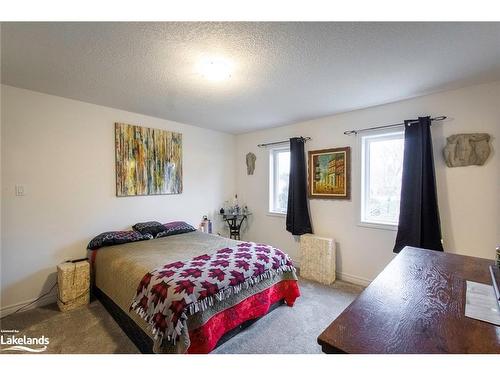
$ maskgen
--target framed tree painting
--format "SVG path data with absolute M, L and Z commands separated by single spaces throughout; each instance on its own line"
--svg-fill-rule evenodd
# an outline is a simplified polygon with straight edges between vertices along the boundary
M 308 182 L 309 198 L 336 199 L 350 199 L 350 170 L 351 168 L 350 147 L 344 147 L 342 148 L 337 148 L 318 150 L 308 152 L 308 163 L 309 167 Z
M 127 196 L 173 194 L 182 194 L 182 134 L 165 130 L 149 128 L 121 123 L 115 123 L 115 147 L 116 169 L 116 195 L 120 197 Z

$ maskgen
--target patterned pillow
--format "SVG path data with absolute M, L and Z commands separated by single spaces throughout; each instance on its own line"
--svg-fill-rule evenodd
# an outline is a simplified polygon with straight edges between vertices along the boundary
M 148 222 L 144 222 L 135 224 L 132 228 L 136 231 L 137 231 L 144 235 L 146 234 L 150 234 L 154 237 L 159 233 L 164 231 L 165 227 L 159 222 L 155 221 L 150 221 Z
M 137 241 L 153 239 L 153 235 L 149 234 L 144 235 L 136 231 L 113 231 L 102 233 L 92 239 L 88 244 L 87 249 L 91 250 L 95 250 L 102 247 L 110 246 Z
M 155 238 L 165 237 L 167 236 L 185 233 L 191 232 L 196 230 L 194 227 L 185 222 L 181 221 L 177 221 L 173 222 L 167 223 L 163 225 L 163 231 L 158 233 Z

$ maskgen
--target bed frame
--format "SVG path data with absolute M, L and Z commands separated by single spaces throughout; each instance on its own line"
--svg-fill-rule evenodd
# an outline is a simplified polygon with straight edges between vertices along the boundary
M 103 305 L 120 327 L 139 350 L 142 354 L 153 354 L 153 340 L 107 295 L 94 285 L 92 289 L 93 294 Z M 262 317 L 251 319 L 246 321 L 237 327 L 224 334 L 219 340 L 216 347 L 218 347 L 232 338 L 254 323 Z M 284 299 L 277 302 L 271 305 L 266 315 L 270 312 L 284 303 Z

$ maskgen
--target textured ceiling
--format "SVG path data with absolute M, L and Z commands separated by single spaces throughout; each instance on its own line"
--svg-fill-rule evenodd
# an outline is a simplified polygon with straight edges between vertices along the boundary
M 237 133 L 281 125 L 467 85 L 500 79 L 500 23 L 168 23 L 2 23 L 1 63 L 2 83 L 10 85 L 228 132 Z M 234 68 L 230 79 L 223 82 L 206 81 L 196 70 L 196 64 L 206 56 L 222 56 L 230 60 Z

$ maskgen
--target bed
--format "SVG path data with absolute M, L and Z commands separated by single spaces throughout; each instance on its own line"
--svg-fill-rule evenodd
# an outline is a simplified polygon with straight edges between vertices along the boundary
M 194 231 L 155 239 L 100 248 L 91 253 L 94 275 L 94 293 L 100 300 L 142 352 L 165 353 L 209 353 L 219 344 L 235 334 L 237 330 L 263 316 L 278 304 L 284 302 L 289 306 L 293 306 L 294 301 L 300 294 L 294 267 L 290 267 L 282 272 L 273 273 L 270 277 L 261 277 L 242 287 L 236 288 L 237 292 L 227 294 L 224 298 L 212 298 L 209 303 L 200 301 L 202 307 L 186 311 L 186 319 L 176 339 L 169 337 L 159 338 L 152 327 L 137 310 L 131 308 L 132 302 L 137 296 L 146 275 L 165 265 L 205 257 L 223 256 L 224 250 L 237 249 L 250 244 L 200 232 Z M 217 268 L 225 268 L 223 263 Z

